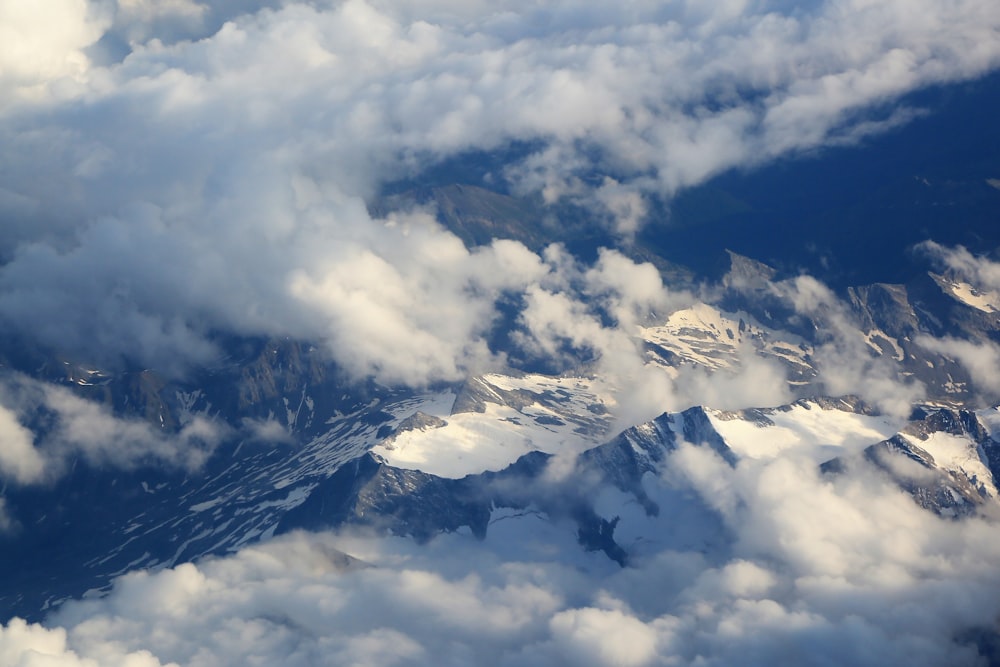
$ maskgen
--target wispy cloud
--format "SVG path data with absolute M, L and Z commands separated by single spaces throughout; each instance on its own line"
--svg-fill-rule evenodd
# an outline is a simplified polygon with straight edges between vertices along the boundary
M 201 414 L 184 416 L 178 429 L 161 429 L 138 417 L 117 418 L 105 404 L 80 397 L 66 387 L 12 373 L 0 380 L 0 437 L 4 446 L 0 449 L 0 475 L 6 482 L 20 485 L 50 483 L 58 479 L 78 457 L 95 466 L 129 469 L 144 465 L 163 465 L 181 470 L 199 469 L 219 444 L 235 432 L 229 425 Z

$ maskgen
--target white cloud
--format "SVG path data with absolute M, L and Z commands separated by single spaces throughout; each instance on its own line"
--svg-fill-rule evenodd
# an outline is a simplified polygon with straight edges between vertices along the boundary
M 919 382 L 904 377 L 899 366 L 890 358 L 876 352 L 867 342 L 863 329 L 843 301 L 826 286 L 812 277 L 803 275 L 796 278 L 775 283 L 768 288 L 786 301 L 815 329 L 818 339 L 812 355 L 819 372 L 817 380 L 824 394 L 834 396 L 850 394 L 859 396 L 890 415 L 905 416 L 909 414 L 914 403 L 923 397 L 926 388 Z
M 984 256 L 976 256 L 963 246 L 947 247 L 932 241 L 926 241 L 916 246 L 917 251 L 926 255 L 946 272 L 946 281 L 944 289 L 959 301 L 987 313 L 995 312 L 1000 303 L 1000 264 Z M 994 342 L 973 331 L 969 340 L 950 336 L 936 338 L 928 334 L 919 336 L 914 342 L 927 350 L 958 362 L 967 371 L 981 398 L 989 402 L 995 402 L 1000 395 L 1000 348 Z
M 703 405 L 725 410 L 740 409 L 750 406 L 769 407 L 787 404 L 794 398 L 787 382 L 787 372 L 777 362 L 760 357 L 749 346 L 741 351 L 740 365 L 737 369 L 711 372 L 697 366 L 683 366 L 674 381 L 676 395 L 682 398 L 685 403 Z M 688 407 L 678 401 L 672 407 Z
M 996 400 L 1000 395 L 1000 346 L 990 341 L 970 341 L 951 337 L 937 338 L 929 336 L 920 336 L 915 342 L 926 349 L 957 361 L 966 369 L 976 387 L 990 400 Z
M 563 658 L 579 665 L 618 665 L 629 667 L 652 664 L 656 656 L 658 636 L 655 628 L 622 611 L 591 608 L 566 610 L 554 616 L 549 623 L 554 642 Z
M 135 417 L 121 418 L 114 416 L 106 405 L 77 396 L 67 388 L 13 373 L 0 381 L 0 475 L 4 480 L 24 485 L 50 482 L 60 477 L 78 456 L 95 466 L 131 469 L 145 465 L 161 465 L 183 470 L 199 469 L 220 443 L 232 434 L 231 427 L 203 415 L 182 415 L 182 422 L 176 431 L 155 428 L 152 424 Z M 36 434 L 26 424 L 44 423 L 45 427 Z
M 5 664 L 15 667 L 115 667 L 177 667 L 169 665 L 164 665 L 145 651 L 126 653 L 115 646 L 95 647 L 94 653 L 87 657 L 82 657 L 67 648 L 66 631 L 60 628 L 48 629 L 37 624 L 29 624 L 20 619 L 15 618 L 5 627 L 0 627 L 0 659 Z
M 44 103 L 53 94 L 57 99 L 72 91 L 59 91 L 56 85 L 61 81 L 83 83 L 90 65 L 84 50 L 99 39 L 109 24 L 106 13 L 86 0 L 39 0 L 35 2 L 20 2 L 16 0 L 1 0 L 0 5 L 0 114 L 19 100 Z
M 457 377 L 501 361 L 486 343 L 498 296 L 509 290 L 524 296 L 522 344 L 556 360 L 570 348 L 589 350 L 601 375 L 617 385 L 622 418 L 632 421 L 690 401 L 749 401 L 758 385 L 777 386 L 781 374 L 765 362 L 751 363 L 736 377 L 669 376 L 645 365 L 632 333 L 649 313 L 663 313 L 689 297 L 668 293 L 652 268 L 604 251 L 593 267 L 580 267 L 555 246 L 539 256 L 511 241 L 470 250 L 419 211 L 373 220 L 363 203 L 383 184 L 469 150 L 491 151 L 513 141 L 536 142 L 540 150 L 499 173 L 516 187 L 595 206 L 626 237 L 646 213 L 640 194 L 670 194 L 727 169 L 865 135 L 907 118 L 912 111 L 884 108 L 921 86 L 976 77 L 1000 65 L 1000 14 L 988 0 L 779 3 L 628 2 L 623 4 L 403 2 L 283 3 L 190 2 L 105 4 L 58 0 L 32 4 L 0 2 L 0 151 L 0 317 L 36 341 L 113 366 L 123 357 L 177 374 L 218 354 L 210 332 L 315 338 L 352 373 L 410 385 Z M 11 664 L 99 665 L 394 664 L 811 664 L 974 664 L 974 654 L 954 638 L 969 627 L 992 626 L 999 613 L 995 526 L 979 518 L 949 523 L 920 510 L 904 495 L 867 474 L 831 481 L 796 459 L 730 467 L 711 455 L 682 447 L 670 473 L 695 497 L 716 508 L 733 537 L 732 550 L 707 553 L 664 547 L 631 570 L 609 573 L 598 554 L 572 557 L 580 569 L 564 567 L 576 538 L 555 525 L 553 558 L 503 558 L 459 535 L 443 536 L 422 551 L 405 541 L 298 535 L 196 565 L 124 577 L 109 597 L 69 604 L 43 628 L 11 620 L 0 634 L 0 655 Z M 195 419 L 172 439 L 54 387 L 22 386 L 0 408 L 0 471 L 23 484 L 39 480 L 72 454 L 128 468 L 148 459 L 195 466 L 222 436 L 216 425 Z M 824 286 L 802 277 L 779 288 L 800 313 L 824 322 L 831 335 L 816 351 L 830 393 L 855 392 L 902 412 L 921 389 L 901 382 L 850 330 L 843 306 Z M 20 414 L 33 402 L 56 415 L 52 440 L 34 439 Z M 122 59 L 91 60 L 87 49 L 109 34 L 125 41 Z M 345 544 L 381 567 L 342 572 L 333 549 Z M 958 253 L 949 257 L 987 282 L 996 278 Z M 977 358 L 984 350 L 955 348 L 955 355 Z M 666 594 L 651 595 L 648 581 L 663 582 Z
M 974 255 L 966 248 L 960 245 L 953 248 L 946 247 L 932 241 L 926 241 L 915 247 L 956 274 L 961 279 L 968 281 L 979 290 L 988 291 L 1000 291 L 1000 263 L 993 261 L 988 258 Z
M 325 266 L 322 258 L 317 280 L 302 272 L 292 276 L 289 293 L 326 321 L 318 334 L 327 340 L 333 355 L 348 370 L 357 375 L 375 374 L 382 380 L 418 385 L 428 379 L 458 379 L 471 368 L 488 366 L 492 355 L 482 339 L 492 326 L 495 317 L 494 304 L 504 290 L 521 290 L 547 272 L 540 259 L 516 242 L 499 241 L 470 253 L 456 237 L 437 228 L 429 219 L 413 224 L 404 220 L 398 228 L 387 232 L 377 255 L 361 246 Z
M 15 533 L 22 525 L 12 516 L 8 509 L 6 499 L 5 497 L 0 497 L 0 535 L 3 535 Z
M 672 193 L 722 170 L 861 135 L 907 114 L 899 109 L 874 119 L 864 112 L 927 84 L 977 77 L 1000 63 L 997 12 L 983 0 L 961 0 L 952 4 L 817 2 L 806 7 L 743 3 L 717 4 L 637 2 L 601 9 L 569 1 L 543 7 L 515 0 L 495 5 L 351 0 L 343 3 L 126 2 L 85 4 L 80 0 L 52 0 L 44 14 L 67 25 L 57 30 L 16 2 L 2 6 L 18 16 L 16 40 L 4 40 L 17 80 L 39 91 L 32 104 L 0 109 L 0 213 L 3 217 L 0 312 L 8 323 L 51 345 L 110 364 L 109 353 L 178 373 L 215 355 L 210 330 L 320 338 L 354 371 L 412 383 L 456 376 L 491 359 L 483 334 L 497 289 L 522 289 L 537 273 L 495 281 L 471 270 L 480 263 L 505 272 L 533 263 L 524 252 L 510 265 L 486 249 L 463 257 L 448 234 L 404 222 L 395 228 L 370 218 L 361 202 L 387 180 L 415 174 L 435 160 L 471 150 L 494 150 L 514 140 L 537 143 L 539 151 L 494 177 L 590 205 L 627 237 L 645 216 L 644 193 Z M 104 34 L 124 42 L 125 57 L 91 62 L 82 54 Z M 19 45 L 46 58 L 25 60 L 9 50 Z
M 16 413 L 0 405 L 0 470 L 4 475 L 22 483 L 27 483 L 39 480 L 42 476 L 45 463 L 43 458 L 34 447 L 34 438 L 32 433 L 20 423 Z
M 115 467 L 132 468 L 144 463 L 155 462 L 182 469 L 194 470 L 200 467 L 229 432 L 229 427 L 201 415 L 190 415 L 176 433 L 160 431 L 147 422 L 133 418 L 123 419 L 113 416 L 106 406 L 76 396 L 67 389 L 47 384 L 40 384 L 45 408 L 53 411 L 56 417 L 56 427 L 47 436 L 53 454 L 65 461 L 72 453 L 79 453 L 96 465 L 110 465 Z
M 70 660 L 115 664 L 130 654 L 153 665 L 173 662 L 183 666 L 263 664 L 308 665 L 342 664 L 389 665 L 474 664 L 517 665 L 659 665 L 700 663 L 708 665 L 829 664 L 977 665 L 977 649 L 967 639 L 973 629 L 996 632 L 1000 555 L 992 520 L 976 517 L 954 522 L 922 509 L 874 468 L 861 466 L 848 475 L 822 477 L 809 455 L 742 461 L 734 469 L 707 448 L 683 444 L 667 460 L 664 480 L 645 479 L 644 488 L 662 503 L 659 516 L 639 519 L 651 528 L 645 548 L 629 568 L 619 569 L 602 554 L 581 552 L 573 526 L 533 515 L 496 523 L 483 543 L 463 534 L 443 535 L 422 546 L 402 538 L 375 538 L 361 534 L 292 534 L 230 555 L 155 573 L 133 573 L 119 579 L 108 597 L 68 603 L 47 620 L 48 630 L 12 620 L 0 638 L 0 651 L 23 650 L 25 633 L 56 642 L 48 650 Z M 668 528 L 696 502 L 716 511 L 729 538 L 686 543 Z M 361 557 L 371 568 L 346 561 L 340 550 Z M 713 533 L 709 522 L 691 529 Z

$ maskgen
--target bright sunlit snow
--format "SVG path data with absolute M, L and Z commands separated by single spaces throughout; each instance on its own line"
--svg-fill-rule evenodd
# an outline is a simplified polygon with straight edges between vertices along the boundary
M 754 411 L 749 415 L 708 410 L 713 425 L 738 456 L 759 459 L 769 459 L 784 455 L 806 456 L 819 463 L 841 455 L 855 453 L 867 446 L 881 441 L 893 435 L 906 423 L 902 420 L 886 416 L 870 416 L 854 413 L 845 404 L 844 409 L 825 409 L 815 403 L 804 401 L 785 408 Z

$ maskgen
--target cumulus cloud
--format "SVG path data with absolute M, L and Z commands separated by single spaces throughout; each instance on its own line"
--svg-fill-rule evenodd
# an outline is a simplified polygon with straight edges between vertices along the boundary
M 292 534 L 230 555 L 153 573 L 135 572 L 118 579 L 108 597 L 66 603 L 40 627 L 11 620 L 0 637 L 0 650 L 17 658 L 44 641 L 55 665 L 112 664 L 244 665 L 249 663 L 297 665 L 354 664 L 377 665 L 671 665 L 857 664 L 980 665 L 975 635 L 995 633 L 1000 606 L 1000 548 L 989 537 L 996 528 L 989 518 L 945 519 L 924 510 L 873 467 L 859 462 L 852 474 L 824 478 L 816 468 L 814 452 L 804 450 L 730 464 L 706 447 L 682 444 L 665 461 L 661 476 L 646 477 L 643 489 L 662 504 L 659 516 L 624 515 L 619 531 L 632 519 L 647 523 L 649 542 L 628 568 L 620 568 L 600 553 L 580 550 L 573 525 L 530 513 L 496 522 L 483 542 L 461 533 L 442 535 L 421 547 L 408 539 L 351 533 Z M 692 527 L 710 541 L 690 544 L 668 528 L 692 503 L 702 503 L 718 518 Z M 727 538 L 710 538 L 719 521 Z
M 441 231 L 429 219 L 419 224 L 405 226 L 379 246 L 379 255 L 361 246 L 325 267 L 322 263 L 316 278 L 300 271 L 291 278 L 290 294 L 324 319 L 325 330 L 316 332 L 328 342 L 342 366 L 357 375 L 376 374 L 381 380 L 417 384 L 429 379 L 458 379 L 471 368 L 487 365 L 492 355 L 484 340 L 496 316 L 494 304 L 504 291 L 519 290 L 543 277 L 547 269 L 539 258 L 517 242 L 499 241 L 471 252 L 455 236 Z
M 669 375 L 645 364 L 633 335 L 639 324 L 692 298 L 666 290 L 655 270 L 609 250 L 584 267 L 556 245 L 539 254 L 509 240 L 469 249 L 420 209 L 375 219 L 365 205 L 386 183 L 413 176 L 443 159 L 520 143 L 529 153 L 492 176 L 511 190 L 590 206 L 625 238 L 641 226 L 649 193 L 667 196 L 725 170 L 831 144 L 849 143 L 909 119 L 917 110 L 895 108 L 900 97 L 923 86 L 977 77 L 1000 66 L 1000 13 L 985 0 L 836 0 L 808 3 L 627 2 L 623 4 L 374 0 L 315 2 L 0 0 L 0 316 L 5 326 L 45 345 L 112 367 L 140 363 L 177 376 L 220 355 L 214 334 L 284 335 L 317 340 L 351 374 L 419 386 L 504 362 L 487 343 L 500 298 L 516 295 L 520 346 L 555 363 L 589 361 L 617 394 L 622 420 L 633 422 L 690 402 L 781 402 L 786 396 L 775 366 L 752 360 L 735 376 Z M 476 543 L 461 534 L 441 536 L 422 549 L 403 539 L 296 534 L 222 558 L 121 578 L 109 597 L 68 603 L 42 627 L 12 620 L 0 632 L 0 656 L 8 664 L 96 665 L 615 664 L 976 664 L 968 632 L 996 630 L 999 552 L 988 520 L 946 521 L 922 510 L 871 470 L 833 480 L 819 477 L 810 457 L 744 462 L 734 468 L 704 449 L 684 446 L 670 459 L 664 481 L 713 509 L 732 541 L 710 552 L 672 543 L 651 548 L 635 567 L 619 570 L 599 553 L 581 554 L 573 528 L 538 519 L 536 540 Z M 169 439 L 145 423 L 123 420 L 65 390 L 21 378 L 0 400 L 0 472 L 17 484 L 44 481 L 75 455 L 103 465 L 198 465 L 225 434 L 216 424 L 195 417 Z M 775 288 L 802 315 L 829 332 L 815 352 L 829 393 L 858 393 L 900 413 L 921 393 L 857 336 L 840 301 L 818 282 L 803 277 Z M 994 273 L 958 252 L 937 254 L 990 284 Z M 28 422 L 39 410 L 52 417 L 52 431 L 34 434 Z M 973 360 L 990 351 L 944 341 L 956 356 Z M 364 569 L 339 556 L 338 547 L 376 566 Z M 252 422 L 246 429 L 265 434 L 274 426 Z M 757 386 L 782 387 L 762 398 Z
M 514 338 L 520 348 L 543 360 L 557 371 L 570 371 L 585 361 L 584 371 L 595 376 L 613 400 L 616 424 L 619 429 L 650 420 L 666 410 L 682 410 L 697 404 L 735 410 L 750 405 L 761 407 L 782 405 L 793 399 L 785 369 L 772 359 L 762 358 L 749 344 L 739 351 L 739 360 L 732 368 L 714 370 L 688 363 L 667 370 L 648 361 L 640 328 L 661 321 L 669 314 L 699 301 L 690 291 L 667 288 L 653 265 L 635 262 L 616 251 L 603 249 L 591 267 L 582 265 L 558 245 L 546 249 L 545 259 L 551 269 L 541 282 L 527 287 L 519 322 L 521 326 Z M 836 389 L 856 388 L 872 377 L 859 371 L 853 383 L 843 382 Z M 821 283 L 811 281 L 833 304 L 838 301 Z M 851 329 L 843 318 L 841 330 L 831 340 Z M 841 363 L 827 354 L 822 363 Z
M 98 665 L 110 667 L 172 667 L 163 664 L 144 651 L 125 653 L 115 646 L 99 648 L 89 656 L 82 657 L 72 650 L 68 649 L 66 632 L 60 628 L 50 630 L 37 624 L 29 624 L 20 619 L 14 619 L 5 627 L 0 629 L 0 658 L 6 664 L 19 667 L 30 667 L 34 665 L 48 665 L 54 667 L 97 667 Z
M 674 379 L 674 394 L 683 400 L 675 400 L 671 406 L 675 409 L 697 404 L 726 410 L 741 409 L 747 406 L 770 407 L 788 404 L 794 397 L 787 381 L 787 371 L 774 361 L 759 356 L 749 347 L 741 351 L 739 368 L 728 371 L 724 370 L 712 372 L 697 366 L 684 366 Z
M 82 0 L 42 0 L 38 2 L 24 3 L 13 0 L 3 0 L 0 4 L 0 94 L 0 113 L 21 100 L 41 102 L 52 96 L 63 97 L 72 93 L 72 83 L 83 84 L 90 63 L 84 49 L 95 43 L 109 26 L 108 14 L 97 4 Z M 59 91 L 59 84 L 70 85 L 70 90 Z
M 29 10 L 12 1 L 2 5 L 13 38 L 2 40 L 0 85 L 16 103 L 0 109 L 0 213 L 6 222 L 0 234 L 0 311 L 7 325 L 30 333 L 43 343 L 107 364 L 126 360 L 179 373 L 216 355 L 211 333 L 282 334 L 325 341 L 336 359 L 354 372 L 409 384 L 454 377 L 492 358 L 484 340 L 497 290 L 522 288 L 538 275 L 525 251 L 495 247 L 464 253 L 449 234 L 424 223 L 373 220 L 363 205 L 386 182 L 412 175 L 443 158 L 520 143 L 538 149 L 494 175 L 514 188 L 585 203 L 627 237 L 646 215 L 645 195 L 667 195 L 728 168 L 852 138 L 904 117 L 905 111 L 881 109 L 921 85 L 977 77 L 1000 63 L 996 11 L 980 0 L 961 0 L 950 5 L 832 0 L 790 10 L 778 4 L 637 3 L 605 10 L 568 2 L 543 7 L 514 0 L 498 4 L 351 0 L 341 3 L 50 0 Z M 524 275 L 504 278 L 474 269 L 478 264 Z

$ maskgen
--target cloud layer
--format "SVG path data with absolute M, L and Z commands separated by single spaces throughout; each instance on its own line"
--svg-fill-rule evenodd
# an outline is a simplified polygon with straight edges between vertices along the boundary
M 417 386 L 504 363 L 488 342 L 500 299 L 520 304 L 515 338 L 525 354 L 592 360 L 636 420 L 696 399 L 744 403 L 782 377 L 765 361 L 716 382 L 697 372 L 673 378 L 646 366 L 631 334 L 644 320 L 693 298 L 669 291 L 654 270 L 608 250 L 584 267 L 556 245 L 538 254 L 511 240 L 469 249 L 421 209 L 373 219 L 365 203 L 387 182 L 415 176 L 443 159 L 520 144 L 530 152 L 491 176 L 497 187 L 590 206 L 626 238 L 642 223 L 648 195 L 667 196 L 721 172 L 828 145 L 854 142 L 913 117 L 900 98 L 927 85 L 975 78 L 1000 66 L 1000 11 L 992 0 L 775 1 L 583 3 L 399 1 L 280 2 L 101 0 L 0 1 L 0 318 L 7 330 L 97 365 L 151 367 L 176 376 L 219 357 L 218 334 L 289 336 L 317 341 L 352 375 Z M 346 535 L 294 535 L 223 558 L 124 577 L 108 597 L 69 603 L 43 627 L 12 620 L 0 632 L 0 657 L 5 664 L 100 665 L 571 665 L 976 664 L 973 632 L 997 630 L 1000 559 L 993 525 L 983 519 L 949 522 L 923 511 L 870 470 L 833 480 L 820 478 L 810 456 L 729 466 L 701 448 L 681 447 L 665 469 L 672 500 L 710 507 L 704 550 L 673 542 L 651 546 L 633 568 L 619 570 L 600 554 L 580 554 L 573 528 L 528 517 L 481 545 L 462 535 L 442 536 L 422 549 L 405 540 Z M 128 467 L 148 458 L 194 466 L 223 434 L 203 421 L 169 440 L 141 423 L 118 420 L 66 391 L 20 379 L 0 400 L 0 473 L 20 484 L 42 482 L 73 454 Z M 817 282 L 801 277 L 776 287 L 800 315 L 824 319 L 832 335 L 816 352 L 832 372 L 823 379 L 832 393 L 865 388 L 892 409 L 920 394 L 903 384 L 847 332 L 843 306 Z M 958 252 L 935 250 L 948 264 L 992 282 L 995 273 Z M 27 424 L 36 409 L 54 417 L 54 440 L 40 443 Z M 945 343 L 971 364 L 994 349 Z M 346 568 L 339 548 L 376 567 Z M 787 399 L 783 386 L 755 403 Z
M 731 2 L 708 9 L 698 3 L 630 2 L 610 10 L 585 4 L 348 2 L 270 3 L 48 0 L 31 11 L 9 0 L 0 5 L 9 34 L 0 53 L 0 183 L 1 317 L 45 344 L 110 367 L 127 362 L 178 374 L 217 355 L 212 332 L 290 336 L 325 341 L 338 361 L 357 374 L 412 384 L 454 377 L 492 357 L 484 342 L 498 290 L 526 290 L 539 277 L 538 259 L 511 245 L 464 252 L 452 236 L 424 220 L 373 220 L 362 203 L 385 182 L 416 174 L 439 159 L 520 142 L 538 149 L 493 177 L 515 189 L 577 200 L 604 211 L 625 236 L 641 224 L 646 193 L 669 194 L 722 170 L 861 136 L 909 117 L 894 101 L 921 86 L 978 76 L 1000 64 L 999 12 L 986 0 L 939 3 L 831 1 L 800 4 Z
M 602 554 L 581 552 L 573 527 L 530 513 L 495 521 L 484 543 L 462 534 L 444 535 L 421 547 L 406 539 L 344 534 L 295 534 L 224 557 L 153 573 L 132 573 L 118 580 L 109 597 L 65 604 L 42 628 L 11 620 L 0 636 L 0 651 L 18 665 L 35 651 L 48 655 L 52 665 L 387 665 L 669 665 L 980 664 L 975 634 L 996 632 L 1000 555 L 992 523 L 978 517 L 956 522 L 929 513 L 871 468 L 861 467 L 837 478 L 821 478 L 810 451 L 785 451 L 780 458 L 743 461 L 733 469 L 708 448 L 683 445 L 666 460 L 662 478 L 646 477 L 643 487 L 661 506 L 660 517 L 644 517 L 647 539 L 632 567 L 621 569 Z M 345 558 L 342 551 L 361 558 L 366 566 Z

